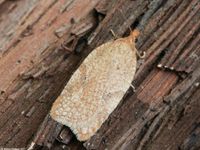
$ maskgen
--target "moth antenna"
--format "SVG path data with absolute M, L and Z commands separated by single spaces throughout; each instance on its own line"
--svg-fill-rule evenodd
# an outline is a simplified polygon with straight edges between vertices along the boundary
M 111 28 L 110 31 L 114 38 L 117 39 L 119 38 Z
M 126 79 L 124 79 L 130 86 L 133 90 L 135 93 L 136 89 L 132 84 L 133 83 L 129 83 Z

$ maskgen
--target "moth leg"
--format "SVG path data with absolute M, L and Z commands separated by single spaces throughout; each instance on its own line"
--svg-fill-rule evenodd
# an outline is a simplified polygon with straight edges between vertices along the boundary
M 61 44 L 61 48 L 65 50 L 70 53 L 72 52 L 72 49 L 68 47 L 63 44 Z
M 125 80 L 130 86 L 133 90 L 135 93 L 136 89 L 132 84 L 133 83 L 129 83 L 125 78 Z
M 119 38 L 111 28 L 110 31 L 114 38 L 116 39 L 120 38 L 120 36 Z
M 136 91 L 136 89 L 131 83 L 130 85 L 134 92 Z
M 147 53 L 143 51 L 142 54 L 136 49 L 136 53 L 138 57 L 142 59 L 145 58 L 146 54 Z
M 78 41 L 78 37 L 74 36 L 67 41 L 61 44 L 61 48 L 62 48 L 68 52 L 70 52 L 71 53 L 75 48 Z

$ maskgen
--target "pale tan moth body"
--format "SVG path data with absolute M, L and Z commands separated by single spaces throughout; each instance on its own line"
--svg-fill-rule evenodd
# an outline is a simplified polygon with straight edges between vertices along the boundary
M 80 141 L 84 141 L 89 139 L 100 128 L 103 123 L 117 106 L 130 86 L 134 76 L 136 69 L 136 56 L 135 39 L 139 33 L 136 29 L 131 34 L 131 35 L 125 38 L 121 38 L 114 41 L 108 42 L 98 47 L 91 52 L 79 67 L 74 73 L 62 92 L 61 94 L 54 103 L 50 113 L 51 117 L 58 122 L 70 127 Z

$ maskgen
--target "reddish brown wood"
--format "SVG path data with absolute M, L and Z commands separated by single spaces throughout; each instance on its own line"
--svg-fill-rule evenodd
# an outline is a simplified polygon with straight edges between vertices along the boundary
M 199 149 L 200 138 L 199 126 L 200 122 L 199 101 L 200 70 L 199 51 L 199 27 L 200 2 L 196 0 L 166 0 L 137 0 L 133 1 L 125 0 L 108 1 L 90 0 L 83 1 L 79 0 L 60 1 L 52 0 L 35 0 L 30 2 L 26 0 L 8 1 L 0 0 L 0 51 L 1 55 L 0 62 L 0 147 L 28 147 L 32 146 L 36 149 L 65 149 L 69 148 L 74 149 L 146 149 L 150 150 L 165 149 L 179 149 L 184 150 Z M 113 38 L 110 28 L 119 36 L 126 36 L 129 32 L 129 26 L 139 29 L 141 33 L 136 46 L 140 52 L 146 51 L 147 55 L 145 59 L 138 59 L 138 69 L 133 84 L 136 88 L 135 92 L 130 88 L 117 108 L 94 136 L 89 140 L 83 143 L 79 142 L 67 127 L 61 125 L 52 120 L 48 114 L 52 104 L 61 91 L 73 72 L 87 55 L 95 48 Z
M 4 4 L 5 9 L 14 3 L 18 6 L 9 13 L 1 14 L 4 18 L 9 18 L 9 16 L 20 15 L 20 19 L 18 22 L 10 21 L 10 24 L 15 27 L 11 30 L 14 34 L 8 38 L 4 37 L 7 42 L 3 42 L 2 58 L 0 60 L 0 89 L 1 93 L 0 118 L 0 145 L 4 147 L 25 147 L 33 137 L 42 121 L 49 110 L 53 101 L 61 90 L 70 74 L 72 68 L 77 65 L 80 56 L 70 55 L 62 45 L 68 46 L 68 39 L 72 36 L 71 31 L 78 33 L 80 29 L 74 27 L 78 25 L 83 24 L 86 20 L 90 19 L 90 25 L 85 32 L 75 38 L 77 40 L 87 33 L 94 25 L 90 14 L 95 6 L 98 2 L 98 0 L 92 1 L 84 1 L 74 0 L 73 3 L 65 4 L 68 2 L 63 0 L 59 1 L 51 0 L 34 1 L 34 7 L 26 0 L 22 0 L 22 1 L 6 2 Z M 55 32 L 62 28 L 65 24 L 69 27 L 60 30 L 60 36 L 58 37 Z M 6 21 L 1 23 L 1 31 L 8 25 Z M 15 12 L 21 12 L 22 6 L 23 5 L 26 13 L 21 14 Z M 3 36 L 4 32 L 1 32 L 1 36 Z

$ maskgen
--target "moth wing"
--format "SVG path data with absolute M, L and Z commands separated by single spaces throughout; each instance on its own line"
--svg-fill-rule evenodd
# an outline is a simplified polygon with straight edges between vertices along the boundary
M 135 52 L 128 43 L 123 40 L 118 40 L 101 45 L 93 50 L 74 73 L 62 92 L 58 99 L 54 103 L 50 113 L 53 119 L 71 128 L 73 132 L 77 135 L 77 137 L 80 141 L 84 141 L 90 138 L 100 127 L 110 114 L 116 107 L 129 87 L 133 79 L 135 73 L 136 67 L 136 57 Z

